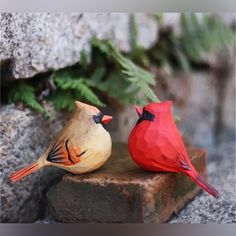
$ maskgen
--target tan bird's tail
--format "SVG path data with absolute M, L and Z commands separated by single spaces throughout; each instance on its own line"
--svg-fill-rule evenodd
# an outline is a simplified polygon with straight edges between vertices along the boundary
M 25 167 L 21 169 L 16 171 L 9 176 L 10 180 L 13 182 L 15 182 L 21 179 L 30 174 L 39 170 L 40 168 L 40 166 L 38 162 L 37 161 L 33 163 L 28 165 Z

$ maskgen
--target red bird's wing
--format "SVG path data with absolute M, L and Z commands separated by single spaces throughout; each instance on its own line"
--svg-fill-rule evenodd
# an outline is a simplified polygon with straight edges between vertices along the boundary
M 82 155 L 85 154 L 86 151 L 80 152 L 79 148 L 75 147 L 72 146 L 68 137 L 68 139 L 61 141 L 56 141 L 52 146 L 47 157 L 47 161 L 51 162 L 52 163 L 66 165 L 71 165 L 75 164 L 79 162 Z
M 158 147 L 160 155 L 158 159 L 156 157 L 155 161 L 156 161 L 158 166 L 165 168 L 168 170 L 177 171 L 185 170 L 189 170 L 191 163 L 190 165 L 188 161 L 185 160 L 188 158 L 186 149 L 185 148 L 182 143 L 177 142 L 177 140 L 173 140 L 167 137 L 163 137 L 161 145 L 159 144 L 158 143 Z

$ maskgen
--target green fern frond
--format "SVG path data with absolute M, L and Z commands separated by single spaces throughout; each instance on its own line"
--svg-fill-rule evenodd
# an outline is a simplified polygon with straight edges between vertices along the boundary
M 130 19 L 130 39 L 131 51 L 129 57 L 133 61 L 140 65 L 145 67 L 149 67 L 150 63 L 149 57 L 148 57 L 144 47 L 138 44 L 138 34 L 139 36 L 138 27 L 136 21 L 135 14 L 131 14 Z
M 134 14 L 131 14 L 130 19 L 130 45 L 131 43 L 132 52 L 130 52 L 135 54 L 137 52 L 135 51 L 139 49 L 138 43 L 137 45 L 138 33 L 138 28 L 136 23 L 135 16 Z
M 83 97 L 88 101 L 94 104 L 95 105 L 101 106 L 105 106 L 105 104 L 101 102 L 99 98 L 97 96 L 88 85 L 89 84 L 85 82 L 87 81 L 83 79 L 79 79 L 81 80 L 78 80 L 79 88 L 78 86 L 77 90 L 81 95 Z
M 190 64 L 186 55 L 184 52 L 176 48 L 175 53 L 178 61 L 180 65 L 184 71 L 189 72 L 190 70 Z
M 94 87 L 99 86 L 102 81 L 103 78 L 106 72 L 106 69 L 104 67 L 100 67 L 98 68 L 97 68 L 91 76 L 89 80 L 87 82 L 89 85 Z
M 139 79 L 137 80 L 142 80 L 149 84 L 154 85 L 155 85 L 154 75 L 151 73 L 141 68 L 133 63 L 132 61 L 121 54 L 114 45 L 109 42 L 107 44 L 110 49 L 110 55 L 119 63 L 122 68 L 122 72 L 130 77 L 133 77 Z
M 82 66 L 82 67 L 86 68 L 88 64 L 88 60 L 86 51 L 84 50 L 86 49 L 82 49 L 81 53 L 80 54 L 80 63 Z
M 155 81 L 154 76 L 153 74 L 143 69 L 136 65 L 128 58 L 122 55 L 118 50 L 111 42 L 107 41 L 101 41 L 97 39 L 93 39 L 93 44 L 109 57 L 110 57 L 121 67 L 121 71 L 125 77 L 124 78 L 128 81 L 132 83 L 137 87 L 138 87 L 140 92 L 141 90 L 145 95 L 145 96 L 149 98 L 153 101 L 159 101 L 158 99 L 150 87 L 151 85 L 155 85 Z
M 148 98 L 152 101 L 155 102 L 160 102 L 160 101 L 156 96 L 152 89 L 148 86 L 148 84 L 142 81 L 139 81 L 138 80 L 137 85 L 140 89 L 145 95 Z
M 80 78 L 74 78 L 67 72 L 59 72 L 55 74 L 54 79 L 55 82 L 59 89 L 64 90 L 62 91 L 72 90 L 78 94 L 83 98 L 95 105 L 101 106 L 105 106 L 105 104 L 101 102 L 99 98 L 97 96 L 92 90 L 89 86 L 90 86 L 89 81 L 88 79 Z
M 206 53 L 226 48 L 233 40 L 233 33 L 231 29 L 227 26 L 224 23 L 218 16 L 214 16 L 204 15 L 201 20 L 197 18 L 196 14 L 190 13 L 182 13 L 181 16 L 181 24 L 182 34 L 180 38 L 178 43 L 183 50 L 183 53 L 186 53 L 187 57 L 196 62 L 201 62 L 202 58 L 202 53 Z M 178 56 L 181 61 L 184 58 L 179 55 Z
M 35 91 L 35 89 L 30 85 L 22 81 L 19 81 L 9 92 L 8 97 L 8 101 L 12 103 L 18 102 L 22 102 L 27 106 L 42 113 L 47 113 L 45 109 L 40 105 L 36 98 Z
M 53 103 L 54 107 L 58 110 L 67 109 L 69 111 L 73 111 L 75 107 L 75 101 L 76 99 L 73 93 L 74 92 L 72 92 L 68 90 L 59 90 L 58 88 L 58 90 L 54 92 L 50 98 L 50 99 Z

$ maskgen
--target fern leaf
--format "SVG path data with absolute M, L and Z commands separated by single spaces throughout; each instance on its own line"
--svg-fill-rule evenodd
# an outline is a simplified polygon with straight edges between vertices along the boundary
M 58 76 L 58 74 L 54 77 L 54 81 L 55 81 L 57 86 L 61 89 L 65 91 L 70 90 L 72 90 L 80 94 L 82 98 L 84 98 L 95 105 L 101 106 L 105 106 L 105 104 L 101 102 L 94 92 L 90 89 L 88 79 L 80 78 L 73 78 L 68 74 L 70 73 L 63 73 Z
M 102 79 L 104 76 L 106 72 L 106 69 L 104 67 L 101 67 L 97 68 L 93 74 L 91 76 L 89 80 L 87 80 L 87 83 L 91 86 L 99 86 L 100 82 L 101 84 Z
M 176 55 L 179 63 L 182 68 L 184 71 L 189 72 L 190 70 L 190 65 L 186 55 L 181 50 L 177 49 L 174 51 L 176 51 Z
M 136 65 L 128 58 L 122 55 L 118 50 L 111 42 L 107 41 L 99 42 L 99 40 L 95 40 L 95 46 L 97 47 L 104 53 L 108 56 L 112 58 L 115 62 L 119 64 L 121 68 L 121 71 L 125 77 L 125 79 L 131 83 L 137 84 L 135 85 L 139 87 L 139 90 L 143 91 L 146 97 L 150 98 L 153 101 L 159 101 L 156 96 L 155 94 L 149 86 L 151 85 L 155 85 L 154 75 L 151 73 L 143 69 Z
M 69 111 L 73 111 L 75 107 L 74 105 L 75 99 L 75 97 L 71 91 L 67 90 L 67 91 L 57 89 L 59 90 L 55 91 L 51 97 L 51 99 L 55 108 L 58 110 L 67 109 Z
M 132 52 L 130 52 L 135 54 L 137 49 L 139 48 L 137 44 L 138 32 L 138 28 L 136 23 L 135 16 L 133 13 L 130 17 L 130 42 L 132 50 Z
M 27 106 L 42 113 L 47 113 L 45 109 L 40 105 L 36 98 L 35 93 L 35 89 L 30 85 L 22 81 L 21 80 L 18 84 L 11 89 L 8 95 L 8 101 L 11 102 L 22 102 Z
M 100 101 L 100 100 L 88 85 L 84 79 L 80 79 L 79 81 L 78 79 L 78 85 L 77 90 L 81 95 L 83 97 L 90 102 L 96 105 L 101 106 L 105 106 L 105 104 Z
M 156 96 L 152 89 L 145 83 L 141 81 L 140 80 L 137 84 L 137 85 L 145 95 L 148 98 L 152 101 L 155 102 L 160 102 L 160 101 Z
M 233 39 L 233 33 L 229 27 L 225 25 L 219 17 L 215 16 L 211 16 L 205 15 L 200 21 L 195 14 L 191 14 L 185 13 L 181 15 L 181 23 L 182 35 L 179 42 L 187 56 L 192 60 L 199 63 L 202 59 L 202 54 L 204 53 L 211 52 L 216 50 L 223 49 L 228 46 L 228 45 Z M 180 54 L 176 56 L 183 62 L 183 58 Z
M 87 54 L 85 50 L 86 49 L 82 49 L 82 50 L 80 54 L 80 64 L 85 68 L 88 64 Z

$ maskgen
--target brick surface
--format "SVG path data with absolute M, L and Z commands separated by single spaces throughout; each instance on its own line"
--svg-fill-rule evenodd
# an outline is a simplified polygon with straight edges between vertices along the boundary
M 178 213 L 191 199 L 198 194 L 200 188 L 186 176 L 180 173 L 153 173 L 145 171 L 136 166 L 130 158 L 125 144 L 115 144 L 113 148 L 113 154 L 109 161 L 101 168 L 93 173 L 82 175 L 76 175 L 68 174 L 64 176 L 61 182 L 51 188 L 47 194 L 48 204 L 48 209 L 50 216 L 59 221 L 64 222 L 120 222 L 151 223 L 166 222 L 174 213 Z M 188 147 L 187 149 L 193 164 L 202 176 L 206 177 L 206 153 L 203 149 L 199 149 L 192 147 Z

